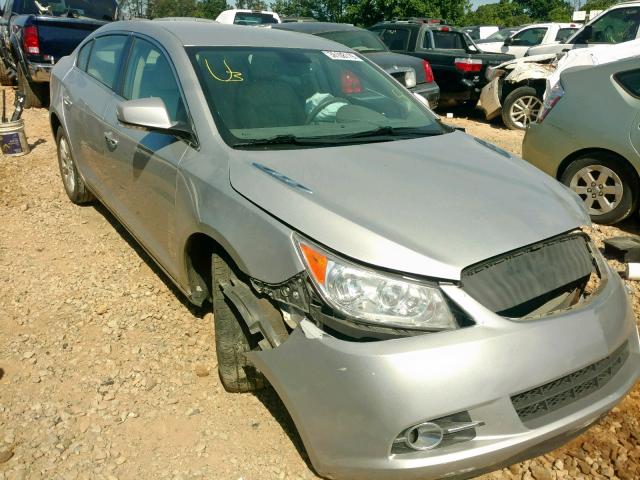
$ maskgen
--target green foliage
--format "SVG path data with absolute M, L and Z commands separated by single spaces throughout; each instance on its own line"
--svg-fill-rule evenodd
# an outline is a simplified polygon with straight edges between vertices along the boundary
M 343 19 L 362 26 L 369 26 L 379 21 L 396 17 L 422 17 L 443 18 L 453 24 L 461 22 L 470 6 L 469 0 L 362 0 L 348 2 L 345 9 Z
M 592 10 L 604 10 L 617 3 L 618 3 L 618 0 L 588 0 L 580 9 L 588 12 Z
M 149 0 L 148 3 L 147 13 L 150 18 L 183 16 L 190 17 L 199 17 L 215 19 L 219 13 L 229 8 L 225 0 Z
M 536 21 L 566 21 L 570 21 L 572 8 L 571 4 L 565 0 L 513 0 L 520 5 L 526 14 Z M 556 17 L 556 19 L 552 19 L 552 15 Z M 568 13 L 568 17 L 564 15 Z M 558 18 L 564 19 L 562 20 L 558 20 Z
M 494 25 L 506 27 L 524 25 L 522 24 L 532 23 L 532 19 L 524 11 L 521 5 L 511 0 L 502 0 L 498 3 L 486 4 L 480 6 L 474 11 L 467 14 L 463 20 L 463 25 Z
M 201 0 L 198 2 L 196 16 L 204 18 L 215 19 L 221 12 L 230 8 L 226 1 L 227 0 Z

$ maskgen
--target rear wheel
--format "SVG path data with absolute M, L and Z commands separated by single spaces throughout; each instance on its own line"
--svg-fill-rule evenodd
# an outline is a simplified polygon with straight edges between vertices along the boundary
M 62 127 L 59 126 L 56 137 L 58 157 L 58 161 L 62 179 L 65 190 L 70 200 L 76 204 L 85 204 L 94 200 L 94 197 L 86 187 L 83 180 L 78 173 L 68 139 Z
M 524 86 L 515 89 L 507 95 L 503 103 L 502 112 L 503 123 L 510 129 L 518 129 L 522 130 L 528 128 L 529 125 L 536 122 L 541 111 L 543 103 L 534 87 Z
M 15 79 L 10 75 L 5 63 L 1 58 L 0 61 L 0 85 L 5 86 L 11 86 L 15 84 Z
M 48 84 L 33 83 L 28 80 L 22 68 L 18 67 L 18 89 L 25 97 L 25 103 L 24 108 L 42 108 L 48 105 L 48 97 L 49 95 Z
M 637 176 L 630 166 L 614 155 L 603 153 L 596 153 L 581 157 L 573 161 L 562 174 L 561 181 L 579 195 L 593 221 L 600 224 L 615 224 L 627 218 L 633 211 L 637 202 L 639 189 Z
M 220 285 L 241 282 L 227 261 L 221 256 L 213 253 L 212 260 L 212 296 L 216 350 L 219 375 L 225 389 L 230 392 L 247 392 L 257 390 L 264 387 L 266 382 L 262 374 L 255 370 L 246 357 L 245 353 L 258 348 L 257 341 L 253 340 L 242 319 L 234 307 L 224 294 Z

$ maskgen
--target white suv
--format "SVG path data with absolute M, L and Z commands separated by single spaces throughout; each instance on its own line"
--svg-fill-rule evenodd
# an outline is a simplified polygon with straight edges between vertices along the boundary
M 564 43 L 552 45 L 543 45 L 530 48 L 526 56 L 545 54 L 556 54 L 576 48 L 582 48 L 602 44 L 615 44 L 630 41 L 639 38 L 640 14 L 640 2 L 634 1 L 615 5 L 593 19 Z
M 254 26 L 259 25 L 281 23 L 281 20 L 278 14 L 274 12 L 266 11 L 243 9 L 231 9 L 222 12 L 216 19 L 217 22 L 225 24 L 247 25 Z
M 488 52 L 505 53 L 515 55 L 516 58 L 523 57 L 532 46 L 551 44 L 556 44 L 564 41 L 580 29 L 580 24 L 574 23 L 539 23 L 525 26 L 503 42 L 481 43 L 481 50 Z

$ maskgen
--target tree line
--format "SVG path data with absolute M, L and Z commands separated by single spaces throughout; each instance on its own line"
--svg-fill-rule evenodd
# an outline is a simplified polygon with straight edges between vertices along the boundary
M 500 0 L 496 3 L 482 5 L 473 11 L 470 0 L 271 0 L 236 0 L 235 4 L 236 8 L 247 8 L 257 10 L 272 10 L 283 16 L 310 17 L 320 21 L 344 22 L 366 27 L 382 20 L 398 17 L 426 17 L 446 19 L 450 24 L 463 26 L 468 25 L 487 25 L 514 26 L 543 21 L 569 22 L 574 9 L 569 0 Z M 173 16 L 201 17 L 215 19 L 219 13 L 232 7 L 224 0 L 122 0 L 121 9 L 130 17 L 155 18 Z M 589 0 L 580 8 L 584 10 L 600 10 L 614 4 L 617 0 Z

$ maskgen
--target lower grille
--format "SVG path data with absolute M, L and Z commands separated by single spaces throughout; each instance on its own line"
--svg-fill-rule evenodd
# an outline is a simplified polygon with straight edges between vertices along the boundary
M 547 384 L 511 397 L 512 403 L 519 417 L 524 424 L 555 411 L 576 401 L 601 388 L 619 371 L 629 355 L 628 343 L 626 342 L 608 357 L 584 368 Z

